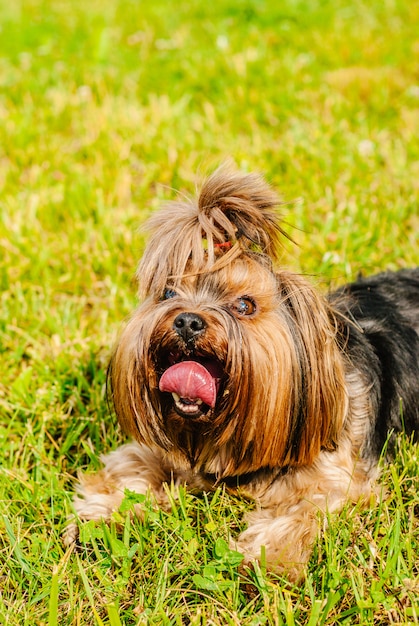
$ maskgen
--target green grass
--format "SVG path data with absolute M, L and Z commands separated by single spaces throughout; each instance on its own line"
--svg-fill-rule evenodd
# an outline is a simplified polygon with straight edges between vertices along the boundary
M 341 284 L 361 271 L 369 272 L 418 264 L 419 129 L 419 4 L 400 0 L 283 0 L 222 0 L 176 3 L 134 0 L 66 1 L 20 0 L 0 3 L 0 523 L 0 622 L 12 626 L 183 624 L 285 625 L 350 624 L 418 624 L 419 504 L 417 447 L 402 441 L 397 462 L 384 470 L 380 485 L 385 496 L 366 512 L 352 507 L 330 520 L 329 529 L 318 539 L 304 585 L 294 588 L 263 570 L 241 574 L 237 556 L 225 542 L 239 531 L 248 504 L 219 492 L 200 497 L 181 493 L 169 512 L 156 511 L 146 504 L 142 523 L 123 516 L 108 527 L 83 527 L 80 552 L 65 551 L 60 538 L 70 507 L 72 484 L 78 469 L 99 466 L 98 456 L 124 440 L 104 401 L 106 363 L 118 329 L 137 301 L 132 276 L 144 243 L 138 233 L 139 224 L 176 190 L 191 192 L 207 170 L 231 156 L 242 169 L 263 171 L 284 196 L 287 228 L 299 246 L 286 245 L 284 263 L 311 276 L 324 288 Z

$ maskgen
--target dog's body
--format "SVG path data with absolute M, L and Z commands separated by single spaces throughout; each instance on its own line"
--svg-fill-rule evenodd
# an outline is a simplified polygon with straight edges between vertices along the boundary
M 274 268 L 281 232 L 274 210 L 278 198 L 259 176 L 217 171 L 203 186 L 198 202 L 172 204 L 151 219 L 152 236 L 138 270 L 142 302 L 121 334 L 110 368 L 111 395 L 120 423 L 135 441 L 105 456 L 102 472 L 81 477 L 74 508 L 82 519 L 108 518 L 121 502 L 126 488 L 143 494 L 150 489 L 160 505 L 168 502 L 164 483 L 186 484 L 188 488 L 209 490 L 220 484 L 254 499 L 258 508 L 248 516 L 248 526 L 235 543 L 248 559 L 258 558 L 264 545 L 268 563 L 297 580 L 309 557 L 318 526 L 318 514 L 340 510 L 346 501 L 368 498 L 377 475 L 377 463 L 382 450 L 397 432 L 418 433 L 419 429 L 419 269 L 379 275 L 347 286 L 324 300 L 303 277 Z

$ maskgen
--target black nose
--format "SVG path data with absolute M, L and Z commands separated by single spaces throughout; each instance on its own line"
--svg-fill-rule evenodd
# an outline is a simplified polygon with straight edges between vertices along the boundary
M 202 317 L 194 313 L 184 312 L 177 316 L 174 321 L 173 327 L 177 334 L 181 336 L 186 343 L 192 343 L 205 329 L 206 325 Z

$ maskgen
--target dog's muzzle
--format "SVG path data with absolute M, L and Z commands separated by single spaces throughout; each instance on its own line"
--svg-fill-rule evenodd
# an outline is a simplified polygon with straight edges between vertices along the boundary
M 223 372 L 222 364 L 210 355 L 196 349 L 198 339 L 204 335 L 207 324 L 200 315 L 190 312 L 182 312 L 173 320 L 173 329 L 178 337 L 184 343 L 184 348 L 179 351 L 174 350 L 168 359 L 169 365 L 162 375 L 159 382 L 159 390 L 164 393 L 170 393 L 173 399 L 175 412 L 184 417 L 196 418 L 208 413 L 215 406 Z

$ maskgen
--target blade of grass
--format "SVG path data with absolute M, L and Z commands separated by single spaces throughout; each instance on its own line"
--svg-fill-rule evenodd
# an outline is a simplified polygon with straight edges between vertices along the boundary
M 95 607 L 95 604 L 91 588 L 82 563 L 79 557 L 77 555 L 77 562 L 79 571 L 83 584 L 86 594 L 90 604 L 91 609 L 96 620 L 98 626 L 105 626 L 104 622 L 101 619 Z
M 51 580 L 49 603 L 48 622 L 48 626 L 58 626 L 58 603 L 59 587 L 58 576 L 59 572 L 58 567 L 54 567 Z

